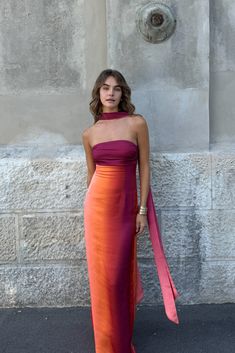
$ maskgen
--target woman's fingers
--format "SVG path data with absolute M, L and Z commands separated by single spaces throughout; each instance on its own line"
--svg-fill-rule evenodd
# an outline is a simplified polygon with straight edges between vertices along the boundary
M 139 234 L 143 233 L 144 229 L 145 229 L 146 221 L 145 219 L 141 219 L 138 217 L 137 216 L 136 223 L 136 233 Z

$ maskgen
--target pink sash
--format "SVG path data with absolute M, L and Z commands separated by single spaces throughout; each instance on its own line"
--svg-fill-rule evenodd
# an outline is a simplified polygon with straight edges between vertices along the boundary
M 155 209 L 151 190 L 151 186 L 150 188 L 147 200 L 148 213 L 147 215 L 150 237 L 154 254 L 154 258 L 158 274 L 164 305 L 166 314 L 169 320 L 173 321 L 174 323 L 179 324 L 179 321 L 175 304 L 175 300 L 180 296 L 176 289 L 171 276 L 166 258 L 164 252 L 159 229 L 156 212 Z M 137 302 L 141 301 L 143 297 L 143 289 L 141 283 L 141 279 L 139 270 L 138 270 L 137 293 Z

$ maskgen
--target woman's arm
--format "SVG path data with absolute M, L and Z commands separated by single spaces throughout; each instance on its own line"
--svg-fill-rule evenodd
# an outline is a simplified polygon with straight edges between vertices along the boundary
M 140 116 L 136 120 L 136 126 L 137 138 L 139 149 L 139 161 L 138 168 L 139 166 L 140 186 L 140 206 L 146 207 L 147 199 L 149 191 L 150 181 L 150 169 L 149 154 L 150 154 L 148 126 L 144 118 Z M 136 222 L 136 229 L 138 234 L 142 233 L 147 223 L 147 219 L 146 215 L 140 215 L 138 212 Z
M 146 207 L 147 198 L 149 190 L 150 180 L 150 174 L 149 151 L 149 140 L 148 127 L 146 122 L 144 118 L 142 117 L 138 117 L 137 130 L 137 138 L 139 149 L 139 163 L 138 168 L 139 166 L 140 186 L 140 206 L 142 206 Z
M 89 134 L 88 132 L 89 128 L 82 133 L 82 139 L 86 157 L 87 169 L 87 187 L 89 187 L 90 182 L 95 171 L 95 165 L 92 154 L 92 149 L 89 143 Z

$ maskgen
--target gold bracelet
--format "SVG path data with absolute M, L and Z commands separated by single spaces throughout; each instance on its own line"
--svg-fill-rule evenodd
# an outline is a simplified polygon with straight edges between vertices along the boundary
M 143 206 L 140 206 L 139 208 L 139 212 L 137 212 L 141 215 L 147 215 L 147 207 Z

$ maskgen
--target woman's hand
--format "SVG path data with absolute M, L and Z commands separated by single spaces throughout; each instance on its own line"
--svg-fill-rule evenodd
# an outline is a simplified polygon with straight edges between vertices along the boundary
M 138 235 L 142 233 L 144 232 L 142 231 L 144 231 L 147 224 L 147 216 L 145 215 L 141 215 L 138 213 L 136 217 L 136 235 Z

